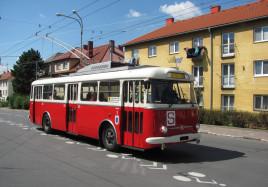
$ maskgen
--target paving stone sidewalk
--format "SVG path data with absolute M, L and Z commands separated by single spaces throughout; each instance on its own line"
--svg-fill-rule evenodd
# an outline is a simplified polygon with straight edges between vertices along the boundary
M 249 129 L 232 127 L 218 126 L 213 125 L 209 125 L 201 124 L 201 128 L 200 128 L 199 132 L 209 134 L 221 136 L 231 137 L 240 138 L 250 139 L 257 140 L 261 141 L 268 142 L 268 130 Z

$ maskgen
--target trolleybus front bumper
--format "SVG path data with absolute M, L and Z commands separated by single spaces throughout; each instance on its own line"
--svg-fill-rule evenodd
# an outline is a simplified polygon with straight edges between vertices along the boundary
M 201 136 L 201 134 L 199 133 L 190 133 L 188 134 L 184 134 L 172 136 L 166 137 L 155 137 L 147 138 L 146 141 L 148 144 L 161 144 L 176 143 L 192 141 L 196 141 L 198 142 Z

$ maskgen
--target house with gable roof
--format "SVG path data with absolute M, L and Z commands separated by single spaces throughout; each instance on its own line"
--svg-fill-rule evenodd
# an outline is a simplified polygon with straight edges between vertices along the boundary
M 11 72 L 7 71 L 0 75 L 0 101 L 6 101 L 7 97 L 13 94 L 13 90 L 12 81 L 14 78 L 11 74 Z
M 75 72 L 80 69 L 88 65 L 92 64 L 105 62 L 109 61 L 124 62 L 124 54 L 123 49 L 119 44 L 116 48 L 114 40 L 110 40 L 108 44 L 96 47 L 93 47 L 93 43 L 92 41 L 88 41 L 88 45 L 83 45 L 82 54 L 83 52 L 82 59 L 81 57 L 81 53 L 79 53 L 82 49 L 78 47 L 74 48 L 77 50 L 72 49 L 71 52 L 69 51 L 65 53 L 57 53 L 51 57 L 46 60 L 45 59 L 45 63 L 49 65 L 48 66 L 46 74 L 52 77 L 65 76 Z M 81 58 L 82 60 L 79 59 Z
M 166 19 L 166 26 L 134 39 L 124 44 L 125 50 L 125 59 L 134 58 L 142 65 L 153 65 L 167 67 L 177 67 L 192 73 L 195 77 L 195 88 L 198 94 L 199 106 L 206 109 L 226 110 L 259 111 L 268 111 L 268 55 L 267 51 L 268 47 L 268 0 L 261 0 L 244 5 L 222 10 L 220 6 L 214 6 L 210 8 L 210 13 L 184 20 L 174 21 L 174 18 Z M 182 59 L 181 63 L 176 64 L 176 59 Z

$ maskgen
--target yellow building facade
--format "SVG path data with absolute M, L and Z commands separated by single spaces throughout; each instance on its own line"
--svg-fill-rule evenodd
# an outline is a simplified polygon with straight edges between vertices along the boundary
M 268 111 L 268 17 L 261 18 L 205 28 L 185 33 L 174 34 L 171 36 L 161 37 L 140 42 L 128 43 L 125 44 L 125 59 L 130 59 L 134 57 L 140 65 L 149 65 L 167 67 L 178 67 L 183 70 L 193 73 L 196 78 L 195 88 L 200 92 L 199 106 L 206 109 L 247 111 L 251 112 Z M 202 46 L 205 48 L 201 50 L 201 54 L 197 57 L 191 58 L 187 58 L 187 53 L 185 49 L 195 49 Z M 175 60 L 182 57 L 182 63 L 176 63 Z

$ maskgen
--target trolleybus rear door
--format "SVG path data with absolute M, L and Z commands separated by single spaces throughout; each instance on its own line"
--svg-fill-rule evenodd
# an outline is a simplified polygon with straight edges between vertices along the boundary
M 77 106 L 76 102 L 78 99 L 78 84 L 69 84 L 68 87 L 68 93 L 67 110 L 67 126 L 66 131 L 68 132 L 77 133 L 76 119 L 77 115 Z

